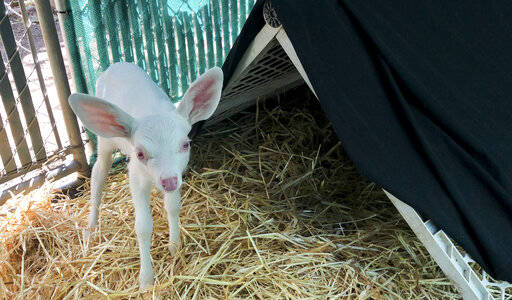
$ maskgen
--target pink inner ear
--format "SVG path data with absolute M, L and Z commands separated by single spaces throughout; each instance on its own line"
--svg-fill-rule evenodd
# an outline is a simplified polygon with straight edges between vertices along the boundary
M 91 105 L 84 103 L 81 107 L 91 115 L 91 120 L 95 120 L 98 126 L 102 128 L 105 131 L 118 131 L 124 133 L 122 134 L 127 134 L 127 131 L 125 127 L 117 122 L 115 116 L 103 108 L 99 107 L 95 105 Z
M 191 116 L 201 110 L 206 110 L 209 106 L 209 101 L 214 96 L 215 91 L 211 89 L 215 83 L 215 79 L 207 79 L 203 81 L 198 83 L 193 88 L 197 92 L 192 100 L 193 102 L 193 107 L 190 113 L 190 117 Z

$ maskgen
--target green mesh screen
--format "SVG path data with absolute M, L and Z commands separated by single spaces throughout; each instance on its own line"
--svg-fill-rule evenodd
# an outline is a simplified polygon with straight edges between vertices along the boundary
M 96 79 L 110 64 L 121 61 L 134 62 L 147 71 L 155 82 L 167 92 L 173 102 L 178 102 L 191 83 L 208 68 L 215 66 L 221 66 L 254 4 L 255 0 L 70 0 L 73 20 L 68 19 L 65 26 L 77 91 L 94 95 Z M 86 130 L 91 141 L 96 145 L 96 137 L 90 132 Z M 91 167 L 96 161 L 96 151 L 90 159 Z
M 169 95 L 174 103 L 179 101 L 191 82 L 207 69 L 222 64 L 254 4 L 254 0 L 70 0 L 73 18 L 73 26 L 67 26 L 66 31 L 72 31 L 68 43 L 73 44 L 69 48 L 75 48 L 75 54 L 73 58 L 73 67 L 78 78 L 76 84 L 79 91 L 94 94 L 96 77 L 111 64 L 120 61 L 134 62 L 147 71 L 150 75 Z

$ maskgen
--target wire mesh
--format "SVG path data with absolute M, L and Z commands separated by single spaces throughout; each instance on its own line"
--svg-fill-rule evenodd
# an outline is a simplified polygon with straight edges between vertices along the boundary
M 9 180 L 17 178 L 17 182 L 23 181 L 29 172 L 52 169 L 56 158 L 62 158 L 70 149 L 62 115 L 56 112 L 60 109 L 52 79 L 50 68 L 40 30 L 36 21 L 37 17 L 33 6 L 25 4 L 23 0 L 8 2 L 3 0 L 0 4 L 0 38 L 2 42 L 0 49 L 0 94 L 1 98 L 0 111 L 0 191 L 13 184 Z
M 73 65 L 80 65 L 88 92 L 94 95 L 96 78 L 111 64 L 120 61 L 134 62 L 147 71 L 151 78 L 167 92 L 173 102 L 179 101 L 192 81 L 208 68 L 221 65 L 240 31 L 254 3 L 250 0 L 99 0 L 71 0 L 75 41 L 79 55 L 73 56 Z

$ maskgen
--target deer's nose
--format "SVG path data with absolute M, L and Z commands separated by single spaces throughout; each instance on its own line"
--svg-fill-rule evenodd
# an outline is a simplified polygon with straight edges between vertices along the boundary
M 161 179 L 161 184 L 163 189 L 168 192 L 173 191 L 177 189 L 178 181 L 177 175 L 173 177 L 168 178 L 164 179 Z

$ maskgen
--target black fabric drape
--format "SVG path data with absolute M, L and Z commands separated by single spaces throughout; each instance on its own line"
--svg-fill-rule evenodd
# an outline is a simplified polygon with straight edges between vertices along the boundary
M 331 121 L 347 152 L 361 173 L 416 209 L 423 216 L 431 219 L 463 247 L 489 273 L 498 279 L 512 281 L 512 4 L 508 1 L 475 1 L 321 0 L 273 0 L 273 5 L 311 81 L 326 114 Z M 238 62 L 254 37 L 264 25 L 262 14 L 263 1 L 258 1 L 223 67 L 227 83 Z

